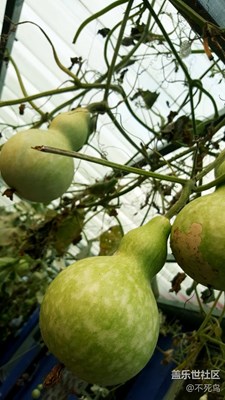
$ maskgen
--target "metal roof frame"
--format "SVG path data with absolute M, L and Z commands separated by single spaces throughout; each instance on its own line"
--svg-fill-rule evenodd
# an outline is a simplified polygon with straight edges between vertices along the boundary
M 0 40 L 0 97 L 2 90 L 6 74 L 8 62 L 7 55 L 11 53 L 13 45 L 13 43 L 16 38 L 16 25 L 19 21 L 22 8 L 24 0 L 7 0 L 4 17 Z
M 192 19 L 190 19 L 184 10 L 179 5 L 180 1 L 170 0 L 172 4 L 181 14 L 187 21 L 193 30 L 201 37 L 206 36 L 208 40 L 209 45 L 215 54 L 219 57 L 221 61 L 225 64 L 225 33 L 220 32 L 218 35 L 210 32 L 206 24 L 205 29 L 204 27 L 205 33 L 201 26 Z M 216 7 L 215 2 L 210 3 L 203 0 L 183 0 L 181 1 L 193 10 L 208 22 L 220 28 L 225 28 L 225 19 L 224 22 L 224 26 L 221 26 L 221 20 L 217 18 L 216 14 L 213 12 L 212 3 Z M 221 5 L 221 0 L 217 0 L 217 4 L 220 3 Z

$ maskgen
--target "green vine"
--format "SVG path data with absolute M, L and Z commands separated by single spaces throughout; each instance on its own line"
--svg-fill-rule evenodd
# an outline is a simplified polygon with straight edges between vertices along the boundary
M 113 3 L 96 13 L 92 15 L 83 22 L 77 30 L 73 40 L 73 44 L 75 44 L 77 42 L 78 38 L 83 30 L 90 22 L 94 21 L 103 15 L 107 13 L 113 9 L 125 3 L 127 3 L 128 0 L 120 0 L 113 2 Z
M 102 165 L 107 167 L 121 171 L 128 172 L 126 173 L 136 174 L 140 176 L 144 176 L 167 181 L 181 184 L 185 184 L 186 180 L 182 178 L 177 177 L 168 175 L 164 175 L 149 171 L 116 163 L 108 160 L 87 155 L 79 152 L 71 151 L 55 148 L 48 146 L 41 145 L 34 147 L 34 150 L 40 151 L 42 152 L 62 155 L 79 159 Z
M 111 80 L 112 82 L 112 77 L 114 73 L 116 62 L 121 44 L 124 34 L 127 23 L 130 17 L 129 17 L 131 9 L 133 4 L 133 0 L 129 0 L 125 11 L 123 20 L 121 25 L 119 34 L 117 39 L 117 43 L 113 53 L 113 55 L 108 71 L 106 86 L 104 94 L 104 101 L 107 101 L 110 88 Z

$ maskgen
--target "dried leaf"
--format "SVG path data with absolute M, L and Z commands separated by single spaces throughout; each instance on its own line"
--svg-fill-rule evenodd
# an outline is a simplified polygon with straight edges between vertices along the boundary
M 163 356 L 164 356 L 161 362 L 162 363 L 160 364 L 167 365 L 172 361 L 173 357 L 174 349 L 169 349 L 163 352 Z
M 186 293 L 189 297 L 192 293 L 192 291 L 193 293 L 197 285 L 197 282 L 193 281 L 191 285 L 191 286 L 186 289 Z
M 23 102 L 21 105 L 20 103 L 19 109 L 19 113 L 20 115 L 24 115 L 24 113 L 26 106 Z
M 63 368 L 64 370 L 64 365 L 61 363 L 59 363 L 55 365 L 47 375 L 44 380 L 43 386 L 46 388 L 51 387 L 55 385 L 60 382 L 62 374 Z
M 116 225 L 111 227 L 106 231 L 104 232 L 100 235 L 100 250 L 99 255 L 112 255 L 117 249 L 122 238 L 122 234 L 120 225 Z
M 81 234 L 83 227 L 83 221 L 84 219 L 83 214 L 77 212 L 74 214 L 70 214 L 65 218 L 57 219 L 55 229 L 51 233 L 51 242 L 54 247 L 59 255 L 63 255 L 69 246 L 70 244 L 74 244 L 78 243 L 81 239 Z
M 181 285 L 182 281 L 186 278 L 186 274 L 184 273 L 179 272 L 173 279 L 171 282 L 172 284 L 171 290 L 170 288 L 169 292 L 175 292 L 177 294 L 181 289 Z
M 117 179 L 115 178 L 108 179 L 106 178 L 105 180 L 98 182 L 97 182 L 92 185 L 88 187 L 87 192 L 96 196 L 103 197 L 108 194 L 114 191 L 115 190 L 115 186 L 117 183 Z
M 159 93 L 150 91 L 151 90 L 146 90 L 138 89 L 138 90 L 133 96 L 131 99 L 132 101 L 138 98 L 138 97 L 142 97 L 143 100 L 146 108 L 149 109 L 151 109 L 157 99 L 159 95 Z
M 169 142 L 176 142 L 180 143 L 184 145 L 190 146 L 194 143 L 195 139 L 193 132 L 193 126 L 192 121 L 189 117 L 184 115 L 179 117 L 175 121 L 174 118 L 177 113 L 172 111 L 168 116 L 168 123 L 162 127 L 161 131 L 163 140 L 164 138 Z M 201 120 L 196 120 L 197 135 L 202 137 L 204 130 L 204 125 Z
M 124 80 L 124 78 L 127 72 L 128 72 L 128 68 L 127 68 L 123 70 L 122 70 L 118 79 L 118 81 L 122 84 Z
M 19 214 L 14 212 L 5 213 L 0 210 L 0 245 L 1 255 L 8 254 L 8 253 L 12 254 L 12 248 L 14 252 L 15 251 L 17 250 L 22 238 L 25 231 L 25 228 L 23 227 L 21 222 L 19 218 Z
M 62 256 L 70 245 L 77 243 L 81 238 L 81 232 L 82 232 L 84 216 L 82 212 L 73 211 L 67 210 L 63 213 L 59 214 L 54 210 L 48 210 L 44 220 L 29 230 L 21 248 L 21 254 L 27 254 L 36 259 L 42 257 L 50 247 L 54 248 L 59 256 Z
M 15 189 L 11 188 L 7 188 L 3 193 L 2 195 L 8 197 L 12 202 L 13 200 L 13 196 L 15 192 Z
M 135 41 L 139 41 L 141 38 L 143 34 L 146 29 L 146 25 L 143 23 L 141 24 L 136 24 L 133 28 L 132 26 L 130 37 Z M 164 40 L 165 42 L 165 37 L 163 35 L 152 33 L 154 32 L 149 31 L 147 35 L 146 34 L 145 39 L 143 43 L 147 44 L 153 42 L 153 41 L 157 41 L 161 44 Z
M 132 37 L 128 36 L 129 37 L 124 37 L 122 40 L 122 45 L 126 47 L 128 47 L 134 45 L 135 43 Z
M 167 116 L 168 122 L 169 123 L 171 123 L 178 114 L 178 112 L 176 111 L 170 111 L 169 115 Z
M 103 38 L 107 37 L 107 36 L 110 31 L 110 29 L 105 27 L 106 28 L 103 28 L 99 30 L 98 31 L 97 33 L 101 35 Z
M 204 304 L 207 304 L 215 300 L 214 290 L 210 288 L 205 289 L 202 293 L 201 291 L 201 298 Z

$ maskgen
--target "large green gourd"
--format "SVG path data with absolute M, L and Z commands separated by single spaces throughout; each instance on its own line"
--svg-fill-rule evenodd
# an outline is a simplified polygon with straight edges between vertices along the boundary
M 32 129 L 16 133 L 4 144 L 0 154 L 0 170 L 2 177 L 8 186 L 20 197 L 30 201 L 47 203 L 61 196 L 68 188 L 72 182 L 74 174 L 74 163 L 73 159 L 59 155 L 43 153 L 31 148 L 40 145 L 44 145 L 69 150 L 79 150 L 86 142 L 91 130 L 91 125 L 90 114 L 87 109 L 79 108 L 70 112 L 61 114 L 52 121 L 48 130 Z
M 220 290 L 225 290 L 225 184 L 221 183 L 213 193 L 199 197 L 187 204 L 178 214 L 172 226 L 170 243 L 172 251 L 177 262 L 187 275 L 194 279 L 197 282 L 209 287 Z M 215 176 L 218 177 L 225 173 L 225 161 L 215 171 Z
M 164 265 L 167 252 L 167 241 L 170 231 L 170 223 L 168 219 L 162 216 L 157 216 L 146 224 L 127 233 L 123 238 L 117 252 L 112 256 L 99 256 L 83 259 L 69 266 L 57 276 L 48 288 L 42 303 L 40 313 L 40 326 L 43 339 L 50 351 L 71 371 L 80 378 L 88 382 L 104 385 L 115 385 L 126 381 L 134 376 L 144 367 L 151 357 L 157 342 L 159 331 L 159 316 L 156 302 L 151 289 L 151 279 Z

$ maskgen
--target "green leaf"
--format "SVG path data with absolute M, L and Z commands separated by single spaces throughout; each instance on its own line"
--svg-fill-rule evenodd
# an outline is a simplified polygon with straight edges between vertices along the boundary
M 0 257 L 0 268 L 2 268 L 10 266 L 18 262 L 18 258 L 10 257 L 4 256 L 6 257 Z

